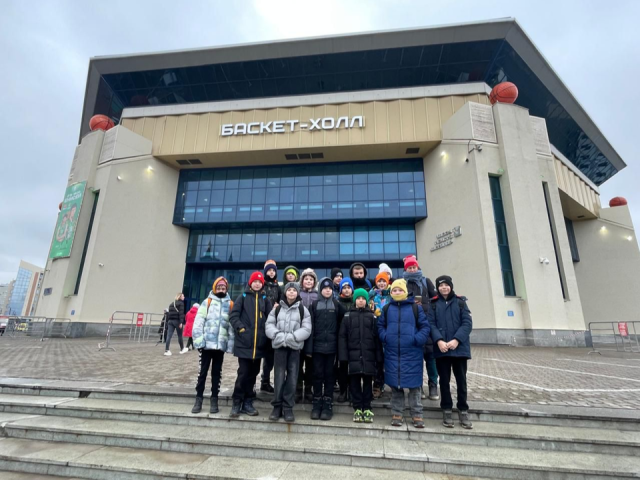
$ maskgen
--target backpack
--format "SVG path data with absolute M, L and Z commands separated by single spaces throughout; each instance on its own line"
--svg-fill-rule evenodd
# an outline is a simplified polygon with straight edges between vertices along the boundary
M 300 319 L 301 324 L 304 318 L 304 305 L 300 302 L 299 306 L 298 307 L 300 318 Z M 278 316 L 281 310 L 281 305 L 278 305 L 276 308 L 275 314 L 276 320 L 277 321 Z
M 457 298 L 460 311 L 463 311 L 466 303 L 466 297 L 462 296 L 462 297 L 458 296 Z M 434 318 L 436 315 L 436 304 L 435 299 L 430 299 L 430 303 L 432 310 L 433 308 Z

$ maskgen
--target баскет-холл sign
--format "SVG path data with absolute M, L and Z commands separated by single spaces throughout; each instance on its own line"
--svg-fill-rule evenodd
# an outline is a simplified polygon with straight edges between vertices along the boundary
M 302 123 L 298 120 L 282 120 L 266 122 L 260 122 L 225 124 L 221 126 L 221 136 L 244 135 L 256 135 L 266 133 L 279 133 L 292 132 L 296 131 L 296 125 L 298 125 L 298 131 L 305 130 L 329 130 L 341 128 L 364 128 L 364 116 L 355 116 L 351 118 L 344 116 L 336 119 L 332 117 L 310 119 L 308 123 Z

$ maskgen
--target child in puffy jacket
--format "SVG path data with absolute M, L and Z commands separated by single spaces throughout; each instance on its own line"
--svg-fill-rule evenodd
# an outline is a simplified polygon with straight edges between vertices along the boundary
M 275 378 L 274 382 L 275 394 L 272 402 L 273 410 L 269 417 L 270 421 L 277 421 L 283 415 L 286 423 L 291 423 L 295 421 L 293 410 L 295 402 L 295 395 L 301 351 L 311 333 L 312 325 L 309 310 L 302 303 L 299 293 L 299 284 L 291 282 L 285 285 L 285 299 L 280 301 L 280 305 L 271 310 L 265 328 L 267 337 L 272 340 L 272 344 L 274 351 Z
M 203 397 L 208 371 L 211 365 L 211 388 L 210 413 L 218 413 L 218 396 L 220 387 L 222 367 L 225 353 L 232 353 L 234 344 L 234 332 L 229 322 L 229 316 L 233 306 L 233 302 L 227 292 L 228 288 L 228 281 L 223 277 L 219 277 L 214 282 L 208 298 L 203 301 L 198 310 L 194 321 L 192 331 L 194 347 L 199 351 L 200 359 L 200 370 L 197 381 L 195 403 L 191 413 L 198 413 L 202 410 Z
M 306 401 L 311 403 L 313 400 L 312 388 L 313 382 L 313 370 L 312 357 L 304 355 L 301 359 L 300 363 L 297 387 L 297 401 L 301 401 L 303 393 Z M 299 294 L 303 305 L 308 309 L 311 308 L 312 303 L 318 299 L 317 284 L 317 275 L 313 269 L 307 267 L 300 276 L 300 290 Z
M 369 299 L 370 307 L 374 313 L 375 317 L 379 319 L 382 313 L 382 310 L 387 303 L 391 300 L 389 284 L 390 284 L 390 274 L 386 271 L 380 271 L 376 277 L 375 280 L 376 287 L 369 292 Z M 384 392 L 384 361 L 378 363 L 378 365 L 373 387 L 373 398 L 376 399 L 380 398 Z M 386 266 L 386 264 L 381 264 L 381 266 Z

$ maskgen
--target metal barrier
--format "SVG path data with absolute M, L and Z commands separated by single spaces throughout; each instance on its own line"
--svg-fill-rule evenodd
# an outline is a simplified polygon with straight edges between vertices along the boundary
M 115 351 L 113 344 L 112 339 L 116 339 L 117 343 L 134 342 L 140 343 L 150 341 L 154 332 L 159 335 L 158 330 L 160 328 L 163 314 L 144 312 L 114 311 L 110 318 L 106 337 L 106 341 L 98 344 L 99 350 L 109 349 Z
M 49 338 L 58 337 L 67 338 L 71 323 L 70 318 L 58 318 L 27 316 L 9 316 L 6 321 L 6 326 L 1 336 L 16 339 L 27 338 L 35 340 L 43 341 Z
M 592 350 L 588 354 L 595 353 L 601 354 L 599 350 L 612 350 L 614 347 L 616 351 L 623 352 L 640 353 L 640 342 L 638 333 L 640 330 L 640 321 L 632 321 L 628 322 L 590 322 L 589 326 L 592 342 Z

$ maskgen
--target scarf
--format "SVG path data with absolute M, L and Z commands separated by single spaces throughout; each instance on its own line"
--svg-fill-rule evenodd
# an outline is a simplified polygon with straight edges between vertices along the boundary
M 407 282 L 407 283 L 412 282 L 422 286 L 422 282 L 423 274 L 421 269 L 418 269 L 415 273 L 410 273 L 404 270 L 403 277 Z

